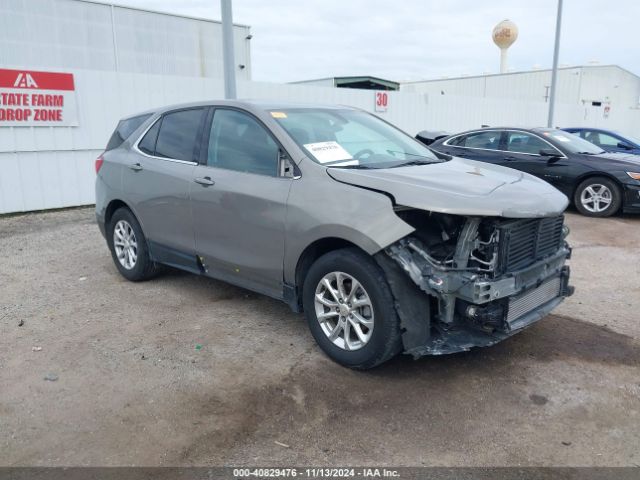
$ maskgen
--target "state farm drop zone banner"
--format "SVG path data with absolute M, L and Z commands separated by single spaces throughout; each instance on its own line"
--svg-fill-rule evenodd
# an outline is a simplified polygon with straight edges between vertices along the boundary
M 0 69 L 0 127 L 7 126 L 78 126 L 75 85 L 73 74 L 69 73 L 39 72 L 35 71 Z

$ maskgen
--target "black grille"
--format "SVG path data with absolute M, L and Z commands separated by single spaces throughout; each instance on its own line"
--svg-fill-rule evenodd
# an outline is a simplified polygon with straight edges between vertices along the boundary
M 554 253 L 562 246 L 563 238 L 563 228 L 564 216 L 538 219 L 530 219 L 518 221 L 508 222 L 499 226 L 500 233 L 501 269 L 502 273 L 515 271 L 526 267 Z

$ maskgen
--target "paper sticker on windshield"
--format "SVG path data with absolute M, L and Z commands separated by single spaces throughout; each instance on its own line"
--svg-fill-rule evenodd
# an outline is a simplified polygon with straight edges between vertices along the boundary
M 278 119 L 282 119 L 287 118 L 287 114 L 283 112 L 274 111 L 270 112 L 272 117 Z
M 564 142 L 570 142 L 570 139 L 567 137 L 563 135 L 552 135 L 554 139 Z
M 322 142 L 306 144 L 303 146 L 322 164 L 344 160 L 349 160 L 353 158 L 348 152 L 335 141 L 329 141 L 327 142 Z

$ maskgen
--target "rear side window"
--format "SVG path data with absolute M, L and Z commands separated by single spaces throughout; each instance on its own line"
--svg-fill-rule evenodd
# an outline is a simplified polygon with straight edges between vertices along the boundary
M 500 138 L 501 136 L 501 131 L 492 131 L 477 132 L 460 136 L 448 142 L 449 145 L 462 147 L 495 150 L 499 149 Z
M 164 116 L 159 127 L 159 132 L 155 146 L 155 156 L 188 161 L 193 161 L 197 138 L 204 111 L 203 107 L 169 113 Z
M 112 150 L 119 147 L 131 134 L 151 116 L 151 114 L 145 114 L 120 121 L 107 144 L 106 151 Z

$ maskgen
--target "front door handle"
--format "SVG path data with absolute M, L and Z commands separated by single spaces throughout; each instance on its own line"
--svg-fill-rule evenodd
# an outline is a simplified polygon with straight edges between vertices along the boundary
M 203 177 L 195 178 L 194 181 L 199 184 L 205 186 L 211 186 L 215 184 L 215 180 L 214 182 L 210 177 L 206 176 L 208 177 Z
M 142 165 L 139 163 L 135 163 L 130 165 L 129 166 L 130 169 L 135 171 L 139 171 L 143 169 Z

